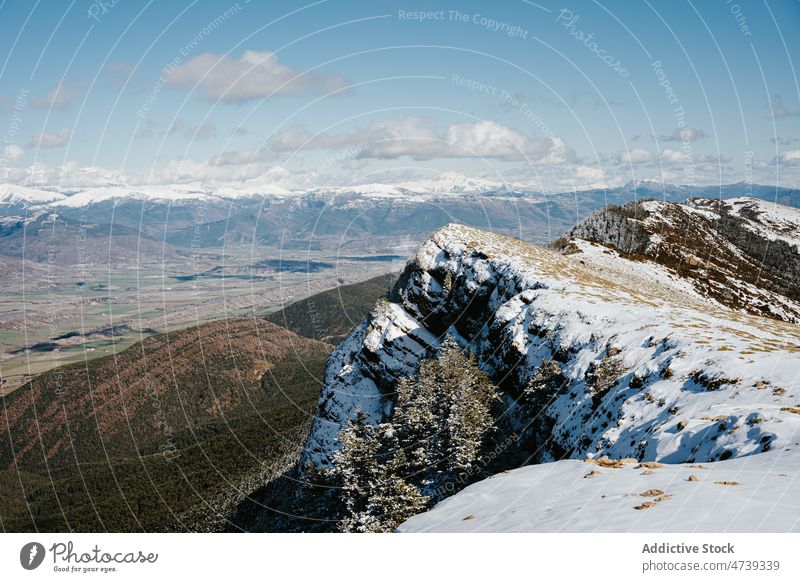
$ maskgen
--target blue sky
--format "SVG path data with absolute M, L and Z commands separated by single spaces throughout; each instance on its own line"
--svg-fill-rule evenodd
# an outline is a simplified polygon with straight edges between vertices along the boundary
M 28 2 L 7 0 L 0 5 L 0 131 L 3 135 L 0 181 L 73 187 L 93 184 L 198 182 L 229 185 L 278 183 L 293 188 L 434 177 L 447 171 L 558 190 L 620 184 L 634 178 L 684 183 L 727 183 L 745 180 L 800 187 L 800 88 L 795 61 L 800 61 L 800 2 L 765 2 L 531 2 L 511 0 L 502 3 L 409 1 L 236 2 Z

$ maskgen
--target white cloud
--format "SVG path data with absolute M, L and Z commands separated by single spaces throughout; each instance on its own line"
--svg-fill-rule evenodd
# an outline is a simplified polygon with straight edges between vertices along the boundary
M 82 166 L 74 162 L 68 162 L 62 165 L 54 166 L 38 163 L 25 167 L 12 168 L 6 179 L 11 183 L 49 186 L 63 188 L 80 188 L 117 183 L 125 183 L 125 175 L 119 170 L 93 166 Z
M 286 167 L 266 158 L 263 151 L 229 151 L 206 160 L 186 159 L 172 162 L 154 171 L 148 169 L 128 173 L 122 169 L 80 165 L 74 161 L 53 167 L 40 163 L 24 167 L 7 165 L 0 179 L 9 183 L 66 188 L 81 188 L 112 184 L 135 186 L 181 184 L 195 184 L 235 190 L 257 190 L 264 184 L 292 190 L 301 190 L 325 186 L 343 186 L 376 182 L 393 184 L 428 177 L 432 168 L 425 171 L 415 168 L 376 168 L 373 161 L 345 159 L 331 167 L 320 164 L 301 164 L 297 167 Z M 633 179 L 645 179 L 679 184 L 687 182 L 684 167 L 652 164 L 633 168 L 613 164 L 605 166 L 567 163 L 563 165 L 527 166 L 523 164 L 513 164 L 503 171 L 503 180 L 523 184 L 540 191 L 566 191 L 619 186 Z M 782 164 L 781 186 L 795 186 L 800 183 L 800 150 L 783 154 L 787 163 Z M 696 164 L 694 184 L 719 184 L 721 168 L 716 164 Z M 757 183 L 774 183 L 776 168 L 753 163 L 753 181 Z M 497 175 L 474 176 L 475 165 L 466 161 L 453 163 L 465 164 L 464 172 L 467 176 L 497 180 Z M 732 183 L 742 178 L 738 170 L 724 168 L 723 182 Z
M 46 109 L 62 109 L 66 108 L 72 104 L 74 99 L 74 93 L 70 91 L 67 85 L 62 81 L 44 97 L 35 98 L 32 102 L 35 107 Z
M 655 159 L 655 153 L 649 149 L 643 148 L 635 148 L 620 152 L 619 156 L 619 160 L 621 163 L 632 164 L 640 164 L 650 162 Z
M 28 147 L 36 147 L 44 149 L 49 149 L 61 147 L 68 142 L 70 135 L 70 128 L 64 128 L 55 133 L 42 132 L 33 135 L 28 143 Z
M 12 183 L 31 185 L 52 186 L 62 188 L 83 188 L 113 184 L 133 186 L 197 183 L 212 184 L 222 187 L 238 187 L 255 180 L 260 183 L 273 184 L 284 180 L 290 176 L 289 172 L 281 166 L 262 163 L 223 166 L 214 164 L 213 160 L 203 161 L 185 159 L 172 161 L 165 166 L 154 171 L 148 171 L 127 173 L 121 169 L 95 166 L 83 166 L 73 162 L 53 166 L 40 163 L 25 167 L 9 167 L 2 180 Z
M 258 179 L 267 183 L 274 183 L 286 178 L 290 175 L 284 167 L 276 165 L 269 166 L 259 162 L 218 164 L 216 158 L 206 161 L 199 161 L 188 159 L 171 161 L 166 166 L 151 177 L 150 181 L 163 184 L 204 182 L 220 184 L 233 184 Z
M 714 166 L 719 172 L 719 165 L 731 162 L 732 158 L 720 155 L 702 154 L 693 154 L 670 148 L 665 148 L 658 153 L 646 148 L 635 148 L 618 153 L 618 160 L 621 164 L 630 165 L 639 165 L 647 167 L 664 167 L 691 164 L 704 164 L 710 167 Z
M 8 160 L 15 160 L 19 158 L 24 155 L 25 151 L 24 149 L 14 144 L 9 144 L 4 149 L 4 157 Z
M 559 186 L 558 190 L 580 190 L 611 187 L 615 181 L 613 177 L 608 175 L 601 167 L 582 165 L 570 166 L 569 170 L 560 172 L 555 176 L 547 176 L 551 179 L 555 178 Z
M 270 147 L 276 152 L 291 152 L 302 150 L 336 149 L 350 147 L 357 148 L 356 158 L 393 159 L 408 157 L 415 160 L 427 160 L 445 158 L 488 158 L 512 161 L 523 161 L 533 164 L 561 164 L 573 158 L 574 154 L 561 138 L 532 138 L 494 121 L 483 121 L 450 125 L 443 131 L 438 131 L 429 121 L 414 117 L 381 121 L 364 128 L 342 133 L 313 135 L 309 132 L 293 130 L 278 134 L 270 143 Z
M 690 127 L 684 127 L 682 128 L 675 128 L 671 135 L 666 136 L 662 135 L 659 139 L 668 142 L 694 142 L 698 140 L 707 138 L 707 134 L 702 130 Z
M 172 68 L 164 71 L 166 82 L 170 86 L 193 90 L 198 87 L 207 99 L 240 102 L 275 95 L 318 93 L 326 93 L 344 88 L 347 80 L 338 75 L 322 75 L 293 69 L 280 63 L 275 53 L 246 50 L 239 59 L 212 53 L 204 53 Z
M 693 161 L 691 156 L 683 152 L 667 148 L 661 151 L 660 156 L 662 163 L 669 165 L 690 163 Z
M 581 165 L 575 168 L 574 173 L 574 177 L 580 182 L 584 182 L 601 183 L 604 177 L 604 173 L 602 169 L 597 167 Z
M 778 162 L 785 165 L 800 166 L 800 150 L 790 150 L 779 154 L 777 160 Z

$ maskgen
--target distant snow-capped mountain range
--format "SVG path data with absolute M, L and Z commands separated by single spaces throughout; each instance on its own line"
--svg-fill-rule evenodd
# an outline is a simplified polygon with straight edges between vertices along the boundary
M 319 248 L 319 244 L 334 251 L 340 245 L 357 240 L 369 245 L 419 244 L 435 229 L 453 221 L 537 243 L 549 243 L 593 213 L 610 205 L 621 205 L 631 201 L 653 199 L 663 202 L 683 202 L 691 198 L 715 199 L 756 198 L 794 207 L 800 206 L 800 190 L 742 183 L 709 187 L 687 186 L 637 181 L 615 188 L 545 194 L 521 184 L 470 178 L 448 172 L 433 179 L 387 184 L 378 183 L 291 191 L 281 187 L 258 184 L 221 187 L 193 184 L 134 187 L 117 185 L 67 190 L 9 185 L 0 185 L 0 234 L 6 242 L 0 254 L 17 256 L 23 246 L 33 250 L 39 228 L 25 228 L 32 221 L 45 221 L 56 214 L 68 245 L 74 245 L 75 235 L 86 224 L 93 225 L 93 237 L 133 236 L 176 247 L 220 248 L 231 245 L 288 245 L 294 248 Z M 768 212 L 763 220 L 773 220 Z
M 95 204 L 145 201 L 175 204 L 203 202 L 210 203 L 216 202 L 227 203 L 231 201 L 254 198 L 282 198 L 301 197 L 309 195 L 331 197 L 353 195 L 376 199 L 386 198 L 399 199 L 487 194 L 495 195 L 553 197 L 566 196 L 572 193 L 545 193 L 533 185 L 469 177 L 449 171 L 435 178 L 393 183 L 369 183 L 339 186 L 323 186 L 301 189 L 290 189 L 276 184 L 244 183 L 237 185 L 214 186 L 200 183 L 152 185 L 132 185 L 112 184 L 82 188 L 60 188 L 6 184 L 0 185 L 0 205 L 36 208 L 80 208 Z M 787 198 L 797 200 L 797 189 L 741 183 L 716 186 L 685 186 L 649 181 L 631 181 L 623 186 L 604 189 L 584 190 L 579 192 L 626 192 L 654 198 L 684 196 L 710 197 L 751 196 L 787 203 Z
M 69 207 L 76 208 L 110 201 L 141 200 L 175 203 L 225 201 L 256 197 L 280 197 L 302 196 L 308 194 L 332 196 L 346 194 L 353 194 L 379 198 L 388 196 L 395 197 L 458 194 L 474 194 L 490 192 L 523 191 L 533 191 L 520 185 L 509 185 L 504 182 L 472 178 L 453 173 L 446 173 L 434 179 L 410 181 L 391 184 L 381 183 L 369 183 L 346 186 L 326 186 L 291 190 L 275 184 L 256 184 L 244 183 L 234 186 L 212 186 L 201 184 L 178 184 L 134 186 L 114 184 L 69 189 L 47 188 L 10 184 L 0 185 L 0 204 L 26 204 L 30 206 Z

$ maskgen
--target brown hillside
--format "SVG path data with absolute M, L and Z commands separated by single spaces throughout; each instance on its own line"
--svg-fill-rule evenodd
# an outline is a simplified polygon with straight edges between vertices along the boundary
M 42 469 L 45 459 L 52 467 L 62 465 L 157 453 L 169 455 L 172 450 L 195 442 L 198 429 L 206 422 L 257 408 L 276 399 L 292 402 L 292 386 L 318 384 L 321 380 L 309 371 L 308 362 L 322 361 L 331 349 L 327 344 L 300 336 L 270 323 L 253 318 L 218 321 L 149 338 L 118 354 L 85 363 L 75 364 L 48 371 L 2 400 L 3 413 L 0 417 L 0 468 L 15 467 Z

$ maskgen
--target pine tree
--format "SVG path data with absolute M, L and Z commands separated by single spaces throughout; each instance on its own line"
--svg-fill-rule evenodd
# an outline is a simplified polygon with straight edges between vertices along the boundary
M 375 438 L 376 428 L 365 423 L 369 415 L 359 410 L 354 419 L 339 433 L 340 449 L 334 454 L 332 473 L 334 479 L 340 488 L 341 504 L 345 516 L 341 523 L 341 530 L 346 531 L 367 531 L 372 520 L 368 512 L 369 499 L 375 487 L 379 485 L 382 473 L 378 458 L 380 443 L 379 439 Z
M 404 473 L 407 463 L 404 452 L 399 449 L 389 463 L 385 464 L 382 477 L 379 481 L 379 485 L 373 490 L 368 502 L 367 513 L 375 520 L 369 526 L 369 531 L 392 531 L 409 518 L 423 511 L 427 506 L 430 498 L 422 494 L 418 487 L 407 481 Z
M 425 491 L 432 492 L 444 482 L 451 480 L 460 473 L 475 474 L 475 467 L 480 464 L 483 444 L 494 423 L 490 409 L 498 397 L 487 375 L 479 369 L 474 357 L 464 355 L 452 338 L 446 338 L 437 358 L 422 361 L 416 381 L 405 379 L 398 383 L 397 396 L 393 420 L 396 445 L 404 450 L 408 460 L 409 472 Z
M 437 444 L 433 438 L 436 432 L 438 424 L 436 405 L 436 394 L 433 389 L 433 383 L 423 381 L 418 377 L 417 379 L 403 378 L 397 384 L 397 397 L 392 420 L 392 431 L 386 435 L 391 438 L 390 448 L 403 454 L 406 472 L 418 483 L 426 486 L 426 475 L 431 471 L 433 451 Z
M 445 420 L 443 446 L 445 457 L 444 472 L 450 475 L 466 472 L 471 473 L 482 460 L 482 446 L 487 435 L 494 425 L 494 420 L 491 413 L 492 406 L 499 398 L 487 374 L 480 369 L 473 355 L 464 355 L 453 340 L 446 342 L 436 362 L 442 368 L 437 380 L 448 405 L 444 415 Z
M 499 398 L 486 373 L 481 371 L 474 357 L 464 354 L 450 337 L 443 344 L 436 357 L 422 361 L 416 378 L 402 378 L 397 383 L 391 419 L 377 426 L 367 425 L 367 415 L 361 412 L 339 433 L 340 449 L 335 455 L 331 474 L 341 491 L 342 531 L 365 532 L 390 531 L 407 519 L 425 509 L 431 501 L 442 498 L 481 476 L 484 443 L 493 426 L 492 407 Z
M 427 507 L 428 497 L 424 496 L 416 486 L 408 482 L 404 476 L 408 466 L 404 451 L 400 450 L 390 454 L 385 452 L 386 444 L 392 442 L 393 424 L 385 423 L 376 427 L 365 424 L 366 414 L 360 413 L 340 434 L 341 447 L 334 457 L 333 471 L 341 489 L 343 516 L 340 522 L 340 530 L 347 532 L 374 532 L 391 531 L 404 521 Z

